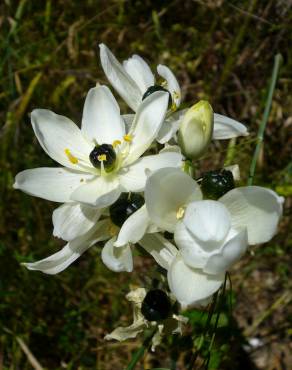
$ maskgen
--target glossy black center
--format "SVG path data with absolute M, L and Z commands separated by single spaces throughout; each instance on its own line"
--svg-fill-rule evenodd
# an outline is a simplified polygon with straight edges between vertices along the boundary
M 235 187 L 233 176 L 231 171 L 222 169 L 224 170 L 211 171 L 204 174 L 202 180 L 201 185 L 201 189 L 205 198 L 213 199 L 216 200 Z
M 169 95 L 169 101 L 168 103 L 170 107 L 172 104 L 172 98 L 170 92 L 166 89 L 159 85 L 154 85 L 152 86 L 151 86 L 147 89 L 142 98 L 142 100 L 143 100 L 155 92 L 160 91 L 167 92 Z
M 114 149 L 112 145 L 108 144 L 101 144 L 103 145 L 98 145 L 93 149 L 89 155 L 89 158 L 92 164 L 95 168 L 101 168 L 101 163 L 103 163 L 104 168 L 107 172 L 108 171 L 112 170 L 115 164 L 116 158 L 116 154 Z
M 123 193 L 116 202 L 109 207 L 109 211 L 111 220 L 114 224 L 120 227 L 121 227 L 128 217 L 129 217 L 140 208 L 142 207 L 144 203 L 144 199 L 140 194 L 134 193 L 129 194 L 127 193 Z
M 158 321 L 166 319 L 169 317 L 171 310 L 171 303 L 169 298 L 165 292 L 159 289 L 153 289 L 148 292 L 145 297 L 142 303 L 141 310 L 144 317 L 149 321 Z

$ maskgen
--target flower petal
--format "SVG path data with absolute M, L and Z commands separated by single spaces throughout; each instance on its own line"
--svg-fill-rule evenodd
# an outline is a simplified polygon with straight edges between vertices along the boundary
M 83 111 L 82 124 L 82 131 L 90 140 L 95 141 L 99 144 L 111 144 L 116 140 L 121 140 L 125 134 L 125 126 L 120 114 L 120 109 L 114 97 L 108 87 L 102 85 L 97 87 L 90 89 L 87 95 Z
M 246 227 L 248 235 L 248 243 L 251 245 L 260 243 L 264 243 L 270 240 L 276 233 L 279 220 L 282 214 L 282 206 L 284 199 L 280 197 L 272 190 L 256 186 L 234 188 L 218 200 L 225 205 L 231 214 L 231 219 L 232 227 L 239 230 Z
M 71 201 L 70 197 L 73 191 L 80 186 L 81 181 L 90 180 L 94 177 L 93 176 L 85 173 L 64 168 L 47 168 L 40 168 L 25 170 L 17 174 L 13 187 L 22 191 L 28 194 L 52 201 L 59 202 L 69 202 Z
M 103 263 L 111 270 L 117 272 L 125 271 L 130 273 L 133 269 L 133 261 L 131 249 L 129 245 L 126 245 L 123 247 L 118 248 L 114 246 L 115 241 L 115 237 L 107 242 L 103 248 L 101 256 Z
M 115 247 L 121 247 L 129 243 L 134 243 L 138 242 L 142 238 L 145 233 L 150 222 L 146 208 L 146 206 L 144 205 L 130 216 L 124 223 L 121 228 L 117 238 L 116 242 L 114 243 Z
M 162 268 L 168 270 L 170 266 L 178 251 L 176 247 L 166 239 L 161 236 L 161 235 L 157 233 L 155 234 L 147 234 L 138 242 L 155 260 Z
M 106 335 L 104 339 L 108 340 L 112 340 L 112 339 L 120 341 L 122 341 L 133 338 L 136 338 L 137 335 L 145 329 L 146 325 L 145 324 L 145 320 L 141 319 L 134 322 L 134 323 L 127 327 L 119 327 L 109 334 Z
M 128 166 L 137 160 L 148 148 L 156 137 L 163 121 L 166 113 L 168 102 L 168 93 L 164 92 L 155 92 L 148 97 L 141 103 L 137 112 L 130 130 L 129 135 L 133 137 L 132 141 L 129 146 L 129 151 L 127 156 L 122 166 Z
M 54 226 L 53 235 L 62 239 L 68 241 L 72 240 L 88 232 L 95 224 L 99 218 L 101 214 L 101 209 L 93 207 L 90 207 L 80 203 L 66 203 L 54 210 L 52 217 L 53 224 Z
M 64 270 L 84 253 L 88 249 L 96 243 L 100 241 L 104 240 L 108 238 L 108 234 L 105 227 L 107 220 L 104 220 L 97 223 L 95 228 L 90 230 L 89 232 L 84 235 L 69 242 L 58 252 L 46 258 L 36 262 L 32 263 L 24 263 L 23 265 L 27 267 L 30 270 L 37 270 L 47 274 L 56 274 Z
M 225 244 L 219 253 L 213 254 L 208 260 L 205 267 L 204 267 L 203 271 L 209 274 L 218 274 L 226 272 L 234 263 L 240 259 L 240 258 L 245 252 L 247 248 L 247 233 L 246 228 L 238 233 Z
M 135 82 L 125 70 L 108 48 L 104 44 L 100 44 L 100 56 L 102 67 L 105 73 L 107 78 L 118 93 L 125 101 L 133 111 L 137 110 L 141 102 L 142 98 L 142 94 L 139 88 Z
M 101 208 L 106 207 L 112 204 L 117 200 L 121 193 L 121 188 L 117 177 L 107 177 L 99 176 L 84 184 L 80 186 L 73 192 L 71 196 L 71 200 L 88 204 L 97 207 Z
M 139 159 L 133 164 L 123 169 L 120 174 L 120 182 L 123 187 L 129 191 L 139 192 L 144 190 L 147 178 L 145 171 L 147 169 L 152 172 L 161 168 L 168 167 L 180 167 L 182 163 L 182 153 L 175 151 L 168 150 L 170 151 L 164 151 L 156 155 L 152 155 L 143 157 Z
M 154 85 L 154 76 L 149 66 L 141 57 L 137 55 L 133 55 L 132 57 L 127 60 L 123 61 L 123 66 L 127 73 L 128 73 L 138 86 L 142 94 L 143 95 L 149 87 Z
M 245 136 L 249 135 L 247 129 L 244 125 L 239 122 L 235 120 L 220 114 L 214 113 L 214 122 L 213 139 L 217 140 L 228 139 L 234 138 L 240 136 Z
M 165 79 L 167 83 L 167 89 L 171 94 L 176 107 L 180 106 L 181 98 L 181 90 L 178 82 L 175 76 L 170 69 L 166 66 L 162 65 L 158 65 L 157 67 L 157 71 L 159 75 Z
M 182 221 L 180 221 L 176 224 L 174 235 L 174 239 L 178 248 L 180 249 L 182 257 L 184 261 L 189 267 L 196 268 L 203 268 L 207 261 L 210 256 L 210 252 L 204 250 L 197 239 L 194 236 L 188 229 Z
M 220 287 L 224 281 L 224 274 L 214 275 L 209 275 L 202 272 L 202 270 L 189 268 L 184 262 L 179 253 L 173 261 L 168 272 L 168 281 L 170 289 L 182 306 L 185 308 L 189 306 L 199 305 L 202 301 L 214 294 Z
M 187 110 L 188 109 L 184 109 L 173 113 L 168 117 L 165 119 L 157 135 L 156 139 L 159 143 L 164 144 L 174 137 L 179 128 L 181 121 Z
M 58 115 L 51 111 L 43 109 L 35 109 L 31 114 L 31 123 L 36 136 L 40 144 L 46 153 L 53 159 L 66 167 L 87 172 L 92 166 L 89 161 L 89 154 L 92 149 L 92 145 L 86 141 L 77 125 L 76 125 L 69 119 L 63 116 Z M 67 150 L 71 155 L 66 154 Z
M 231 222 L 229 213 L 226 207 L 221 204 L 220 202 L 212 200 L 204 200 L 190 203 L 187 207 L 184 215 L 183 222 L 187 228 L 201 243 L 203 248 L 207 251 L 217 247 L 219 243 L 223 242 L 230 229 Z
M 201 191 L 197 183 L 189 176 L 180 170 L 173 168 L 163 168 L 153 173 L 147 180 L 145 190 L 145 200 L 150 219 L 160 227 L 168 231 L 173 232 L 177 221 L 177 213 L 181 207 L 183 207 L 192 201 L 198 200 L 202 199 Z

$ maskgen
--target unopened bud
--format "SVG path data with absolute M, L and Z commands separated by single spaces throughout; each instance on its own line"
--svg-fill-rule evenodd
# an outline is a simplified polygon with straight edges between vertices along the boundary
M 210 104 L 206 101 L 202 100 L 197 103 L 190 108 L 185 114 L 183 118 L 179 129 L 178 136 L 178 141 L 183 153 L 187 158 L 192 159 L 196 159 L 200 157 L 205 151 L 209 144 L 211 140 L 213 132 L 214 120 L 214 116 L 212 108 Z

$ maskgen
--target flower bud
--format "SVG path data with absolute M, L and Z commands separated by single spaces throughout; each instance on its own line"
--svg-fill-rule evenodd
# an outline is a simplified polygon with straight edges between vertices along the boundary
M 211 140 L 213 131 L 214 121 L 214 116 L 213 111 L 211 105 L 207 101 L 201 100 L 196 104 L 191 107 L 186 113 L 183 118 L 179 129 L 178 136 L 178 141 L 184 155 L 189 159 L 197 159 L 204 153 L 208 146 Z

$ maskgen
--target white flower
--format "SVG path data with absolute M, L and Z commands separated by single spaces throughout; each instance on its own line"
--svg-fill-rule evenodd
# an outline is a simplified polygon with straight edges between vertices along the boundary
M 100 56 L 102 67 L 108 79 L 114 88 L 125 101 L 132 110 L 136 112 L 142 101 L 143 96 L 150 87 L 155 85 L 155 78 L 148 65 L 139 55 L 133 55 L 132 57 L 120 64 L 116 58 L 105 44 L 100 44 Z M 157 141 L 163 144 L 167 142 L 174 137 L 181 123 L 183 117 L 187 110 L 174 111 L 180 106 L 181 100 L 181 90 L 178 82 L 176 78 L 169 68 L 163 65 L 157 65 L 157 73 L 166 81 L 163 87 L 167 89 L 171 95 L 173 103 L 172 108 L 167 116 L 156 137 Z M 246 127 L 237 121 L 220 114 L 214 113 L 214 124 L 213 139 L 217 140 L 228 139 L 235 137 L 248 135 Z M 127 120 L 131 120 L 130 114 Z
M 41 146 L 50 157 L 65 167 L 54 168 L 39 168 L 20 172 L 16 177 L 14 187 L 32 195 L 58 202 L 79 202 L 101 208 L 108 206 L 116 201 L 122 192 L 138 192 L 143 191 L 146 179 L 145 169 L 156 169 L 167 166 L 181 166 L 181 154 L 174 151 L 164 151 L 157 155 L 153 155 L 140 158 L 154 140 L 165 116 L 168 102 L 168 94 L 164 92 L 156 92 L 144 100 L 137 111 L 129 132 L 126 133 L 124 121 L 120 115 L 119 107 L 110 90 L 104 86 L 99 86 L 90 90 L 86 98 L 83 113 L 81 130 L 69 119 L 47 110 L 38 109 L 33 111 L 31 115 L 32 126 Z
M 177 169 L 164 168 L 153 173 L 147 180 L 145 191 L 145 200 L 150 219 L 159 227 L 174 233 L 174 238 L 179 250 L 175 250 L 173 245 L 160 236 L 154 235 L 147 235 L 139 242 L 156 260 L 160 265 L 168 270 L 168 281 L 171 290 L 181 304 L 185 306 L 196 304 L 207 298 L 218 290 L 224 280 L 224 274 L 240 257 L 245 251 L 248 245 L 268 242 L 276 232 L 279 219 L 282 213 L 282 207 L 283 199 L 271 190 L 255 186 L 239 187 L 228 192 L 217 201 L 209 200 L 202 200 L 202 194 L 197 183 L 184 173 Z
M 133 268 L 133 259 L 131 249 L 131 245 L 139 241 L 147 232 L 157 232 L 157 228 L 152 225 L 148 216 L 145 205 L 132 214 L 123 224 L 121 228 L 114 224 L 108 215 L 108 209 L 102 210 L 77 203 L 68 203 L 62 205 L 53 212 L 54 235 L 68 242 L 61 250 L 48 257 L 36 262 L 22 264 L 31 270 L 37 270 L 47 274 L 57 274 L 64 270 L 84 253 L 88 249 L 93 246 L 98 242 L 107 241 L 102 250 L 101 255 L 102 260 L 107 267 L 113 271 L 118 272 L 124 271 L 131 272 Z M 104 218 L 99 220 L 100 216 Z

